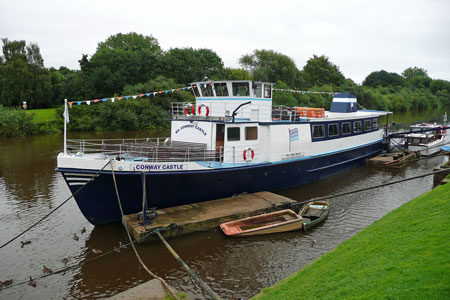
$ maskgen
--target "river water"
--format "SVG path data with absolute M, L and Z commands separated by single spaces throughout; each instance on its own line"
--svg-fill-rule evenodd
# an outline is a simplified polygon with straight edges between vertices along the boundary
M 304 266 L 341 243 L 395 208 L 432 188 L 432 176 L 395 185 L 337 198 L 330 200 L 330 217 L 321 225 L 307 233 L 295 232 L 239 239 L 227 238 L 219 231 L 207 231 L 170 239 L 170 244 L 193 270 L 217 293 L 226 300 L 235 297 L 248 298 Z M 84 219 L 75 202 L 71 200 L 42 223 L 17 240 L 0 250 L 0 281 L 14 279 L 13 287 L 0 290 L 0 299 L 96 299 L 108 297 L 151 279 L 138 263 L 130 246 L 118 253 L 112 250 L 121 242 L 128 243 L 126 232 L 120 224 L 94 227 Z M 0 245 L 20 233 L 70 196 L 70 192 L 61 175 L 55 172 L 57 154 L 62 150 L 62 135 L 0 139 Z M 445 155 L 409 164 L 403 169 L 384 169 L 363 165 L 309 185 L 281 191 L 279 193 L 298 201 L 367 187 L 426 173 L 448 161 Z M 138 245 L 138 251 L 149 268 L 175 288 L 186 293 L 190 299 L 208 299 L 158 240 Z M 163 136 L 168 132 L 140 132 L 92 133 L 71 133 L 70 138 L 121 138 Z M 70 265 L 75 267 L 63 272 L 42 278 L 44 265 L 55 271 Z M 30 276 L 36 279 L 37 288 L 32 287 L 26 283 Z M 112 253 L 98 258 L 93 249 Z M 32 241 L 22 248 L 20 241 Z M 311 248 L 311 240 L 316 240 L 317 244 Z M 74 233 L 79 237 L 78 241 L 73 239 Z M 81 234 L 83 226 L 87 231 Z

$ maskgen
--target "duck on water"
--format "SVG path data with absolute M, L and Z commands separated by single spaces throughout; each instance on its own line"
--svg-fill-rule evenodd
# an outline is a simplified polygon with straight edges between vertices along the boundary
M 335 93 L 330 111 L 315 108 L 272 106 L 273 83 L 245 81 L 206 81 L 192 83 L 190 88 L 196 97 L 195 103 L 172 103 L 171 137 L 141 139 L 65 140 L 64 151 L 57 156 L 57 171 L 62 174 L 82 213 L 92 224 L 97 225 L 121 221 L 121 214 L 116 197 L 112 170 L 115 176 L 124 214 L 140 212 L 144 204 L 148 207 L 164 208 L 227 197 L 245 192 L 250 193 L 265 190 L 274 191 L 311 182 L 361 163 L 382 151 L 383 130 L 379 125 L 379 117 L 390 113 L 385 111 L 357 110 L 357 100 L 353 95 L 346 93 Z

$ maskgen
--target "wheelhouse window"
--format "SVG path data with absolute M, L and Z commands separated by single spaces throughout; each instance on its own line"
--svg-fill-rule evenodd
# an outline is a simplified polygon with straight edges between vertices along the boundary
M 199 86 L 195 85 L 193 87 L 192 85 L 192 89 L 194 93 L 194 94 L 196 97 L 200 97 L 200 93 L 199 92 L 198 87 Z
M 245 140 L 257 140 L 258 138 L 258 127 L 254 126 L 256 127 L 245 127 Z
M 364 123 L 364 130 L 367 131 L 371 130 L 372 128 L 372 124 L 371 120 L 365 120 Z
M 323 125 L 312 125 L 313 137 L 314 138 L 321 138 L 325 137 L 325 126 Z
M 261 98 L 262 96 L 262 84 L 260 83 L 253 83 L 253 93 L 254 97 Z
M 227 85 L 226 83 L 214 83 L 214 87 L 216 95 L 216 96 L 221 97 L 225 96 L 229 96 Z
M 342 133 L 343 135 L 350 134 L 351 132 L 351 123 L 349 122 L 343 122 L 342 125 Z
M 240 127 L 231 127 L 227 128 L 227 140 L 230 141 L 240 141 Z
M 232 84 L 233 96 L 249 96 L 249 83 L 247 82 L 233 82 Z
M 270 84 L 264 84 L 264 98 L 271 98 L 271 96 L 272 88 Z
M 202 95 L 203 97 L 207 97 L 214 96 L 213 93 L 212 87 L 210 83 L 206 84 L 201 84 L 201 89 Z
M 355 121 L 354 124 L 354 131 L 355 133 L 363 131 L 362 130 L 362 121 Z
M 330 137 L 334 137 L 339 135 L 338 124 L 336 123 L 332 123 L 334 124 L 329 124 L 328 127 L 328 136 Z
M 378 129 L 378 119 L 373 119 L 373 129 Z

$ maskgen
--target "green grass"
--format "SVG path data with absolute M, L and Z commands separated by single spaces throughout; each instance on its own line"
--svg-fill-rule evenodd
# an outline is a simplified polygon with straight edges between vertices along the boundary
M 336 248 L 294 274 L 256 295 L 253 299 L 372 299 L 450 299 L 450 183 L 439 187 L 405 204 L 382 218 Z
M 56 108 L 50 108 L 46 109 L 39 109 L 27 110 L 26 112 L 28 116 L 28 114 L 32 114 L 34 113 L 33 119 L 33 123 L 37 124 L 50 122 L 55 120 L 57 119 L 56 112 Z

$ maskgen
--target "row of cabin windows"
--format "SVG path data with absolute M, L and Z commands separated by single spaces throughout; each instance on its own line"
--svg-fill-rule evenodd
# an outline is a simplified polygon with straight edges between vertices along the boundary
M 200 84 L 201 91 L 203 97 L 214 97 L 213 88 L 214 86 L 215 96 L 220 97 L 224 97 L 229 96 L 228 88 L 226 83 L 215 83 L 213 84 Z M 253 92 L 253 96 L 257 98 L 271 98 L 271 94 L 272 88 L 270 84 L 253 83 L 252 86 Z M 232 96 L 243 96 L 245 97 L 250 96 L 250 82 L 232 82 Z M 196 96 L 200 98 L 200 95 L 197 86 L 193 86 L 193 90 Z
M 240 127 L 228 127 L 227 130 L 227 141 L 240 141 L 241 137 L 241 132 Z M 245 127 L 245 140 L 257 140 L 258 138 L 258 127 L 254 126 L 255 127 Z
M 325 138 L 325 124 L 319 124 L 317 125 L 312 125 L 312 132 L 313 138 Z M 332 123 L 328 125 L 328 137 L 334 137 L 339 136 L 339 123 Z M 364 120 L 364 131 L 374 130 L 378 129 L 378 119 L 371 120 Z M 341 129 L 342 135 L 347 135 L 352 133 L 352 122 L 341 122 Z M 353 121 L 353 132 L 358 133 L 362 132 L 363 125 L 363 121 Z

